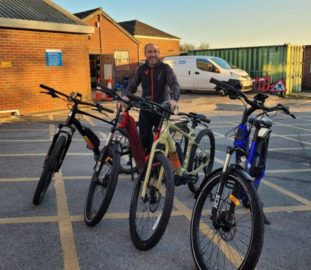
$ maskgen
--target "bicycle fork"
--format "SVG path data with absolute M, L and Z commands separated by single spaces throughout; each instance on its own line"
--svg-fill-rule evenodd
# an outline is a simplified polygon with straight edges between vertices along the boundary
M 219 213 L 221 197 L 223 193 L 226 182 L 227 176 L 228 178 L 230 173 L 230 169 L 229 167 L 232 155 L 234 152 L 240 150 L 239 148 L 233 147 L 228 147 L 226 152 L 226 156 L 222 172 L 221 173 L 219 183 L 217 187 L 215 198 L 212 209 L 210 218 L 212 221 L 215 228 L 218 229 L 220 228 L 222 222 L 220 219 L 220 213 Z M 234 214 L 235 206 L 240 204 L 237 198 L 237 197 L 239 193 L 239 187 L 235 186 L 234 185 L 232 192 L 229 196 L 230 200 L 231 200 L 230 207 L 228 211 L 228 215 L 230 215 L 230 216 Z

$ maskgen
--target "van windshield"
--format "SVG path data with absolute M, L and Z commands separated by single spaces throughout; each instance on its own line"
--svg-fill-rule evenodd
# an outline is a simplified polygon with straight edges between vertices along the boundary
M 231 69 L 236 68 L 228 63 L 228 62 L 221 58 L 217 57 L 211 57 L 210 59 L 222 68 L 227 69 Z

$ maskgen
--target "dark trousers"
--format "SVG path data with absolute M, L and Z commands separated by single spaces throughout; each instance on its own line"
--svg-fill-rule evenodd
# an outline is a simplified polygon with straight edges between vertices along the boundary
M 139 132 L 142 144 L 143 144 L 145 151 L 145 153 L 149 153 L 151 149 L 153 141 L 153 127 L 157 128 L 160 122 L 161 118 L 161 116 L 160 116 L 154 112 L 147 111 L 143 110 L 140 111 L 138 126 L 139 124 Z

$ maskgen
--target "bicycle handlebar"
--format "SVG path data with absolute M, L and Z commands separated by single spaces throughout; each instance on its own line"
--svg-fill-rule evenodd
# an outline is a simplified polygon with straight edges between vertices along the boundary
M 44 92 L 41 93 L 43 93 L 51 95 L 53 98 L 57 98 L 58 96 L 56 95 L 59 95 L 67 98 L 67 100 L 76 103 L 74 104 L 84 105 L 88 106 L 95 107 L 99 112 L 104 111 L 111 113 L 114 113 L 114 110 L 107 108 L 98 103 L 90 103 L 81 101 L 81 100 L 74 97 L 75 96 L 82 98 L 82 94 L 80 93 L 71 93 L 69 96 L 63 93 L 58 91 L 55 89 L 50 87 L 43 84 L 40 84 L 39 86 L 44 89 L 48 91 L 48 93 Z
M 225 82 L 217 80 L 218 79 L 212 78 L 211 77 L 210 82 L 215 84 L 224 90 L 226 94 L 228 94 L 232 99 L 236 99 L 243 98 L 247 104 L 251 106 L 256 109 L 260 109 L 264 111 L 270 112 L 280 110 L 289 115 L 293 118 L 297 118 L 292 114 L 290 113 L 289 108 L 282 104 L 279 104 L 273 107 L 266 107 L 264 104 L 264 99 L 263 101 L 257 100 L 256 99 L 253 101 L 249 100 L 247 96 L 242 92 L 235 88 L 231 85 Z

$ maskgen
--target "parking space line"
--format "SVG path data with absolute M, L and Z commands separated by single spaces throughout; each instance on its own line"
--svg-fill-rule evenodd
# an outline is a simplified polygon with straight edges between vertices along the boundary
M 294 126 L 289 124 L 285 124 L 277 122 L 274 122 L 275 126 L 281 126 L 288 127 L 300 130 L 309 131 L 311 132 L 311 129 L 308 129 Z
M 17 153 L 9 154 L 11 153 L 6 153 L 4 154 L 0 154 L 0 157 L 19 157 L 36 156 L 44 156 L 47 154 L 45 153 L 27 153 L 21 154 Z M 69 152 L 65 155 L 68 156 L 93 156 L 93 153 L 85 153 L 73 152 Z
M 310 206 L 311 206 L 311 201 L 308 200 L 303 197 L 292 192 L 282 187 L 264 179 L 262 182 L 264 184 L 268 186 L 273 189 L 274 189 L 283 194 L 300 202 L 305 205 Z
M 4 218 L 0 218 L 0 224 L 13 224 L 30 223 L 43 223 L 58 222 L 59 220 L 60 219 L 56 216 L 34 216 L 30 217 L 20 217 Z
M 269 152 L 279 151 L 283 151 L 296 150 L 302 150 L 302 147 L 290 147 L 286 148 L 269 148 Z M 311 149 L 311 147 L 303 147 L 304 150 Z
M 23 131 L 49 131 L 49 128 L 39 128 L 35 129 L 37 128 L 22 129 L 15 129 L 5 128 L 1 128 L 1 131 L 12 131 L 16 132 Z
M 275 137 L 278 137 L 293 141 L 298 142 L 302 144 L 311 145 L 311 143 L 304 141 L 295 139 L 288 137 L 285 135 L 281 135 L 275 134 Z
M 59 229 L 61 244 L 63 253 L 64 269 L 67 270 L 76 269 L 80 269 L 78 257 L 75 242 L 72 225 L 70 218 L 70 214 L 67 201 L 65 187 L 64 182 L 62 178 L 62 174 L 61 170 L 55 174 L 55 181 L 54 185 L 56 193 L 57 213 L 58 213 L 59 221 L 58 225 Z M 55 131 L 55 126 L 50 124 L 50 137 L 53 138 Z M 51 120 L 53 120 L 53 117 L 50 113 L 49 118 Z
M 300 205 L 296 206 L 289 206 L 265 207 L 263 209 L 265 214 L 266 213 L 271 213 L 288 212 L 300 212 L 311 211 L 311 206 L 307 205 Z
M 288 173 L 286 174 L 290 173 L 305 172 L 311 172 L 311 168 L 307 168 L 305 169 L 286 169 L 282 170 L 282 169 L 277 170 L 279 169 L 272 170 L 274 169 L 270 170 L 268 170 L 265 172 L 270 174 L 276 173 Z
M 69 210 L 67 202 L 66 194 L 65 190 L 64 181 L 63 182 L 61 171 L 55 174 L 55 186 L 56 194 L 57 210 L 59 218 L 59 229 L 64 262 L 64 269 L 68 270 L 73 269 L 80 269 L 78 257 L 75 242 L 72 225 L 70 218 Z
M 10 139 L 0 139 L 0 142 L 15 142 L 26 143 L 41 142 L 50 142 L 53 140 L 49 139 L 36 139 L 26 140 Z M 85 141 L 82 139 L 72 139 L 72 141 Z
M 103 219 L 103 221 L 106 219 L 127 219 L 129 218 L 129 214 L 128 212 L 124 213 L 125 212 L 121 213 L 106 213 Z M 82 215 L 73 215 L 75 216 L 71 216 L 70 218 L 72 222 L 77 222 L 84 221 L 84 216 Z M 179 216 L 183 216 L 184 214 L 181 212 L 177 210 L 173 210 L 171 213 L 171 216 L 175 217 Z
M 33 178 L 29 177 L 31 178 L 0 178 L 0 183 L 18 182 L 30 182 L 37 181 L 40 179 L 38 178 Z
M 231 262 L 231 263 L 237 267 L 241 264 L 242 260 L 242 256 L 232 247 L 228 245 L 226 245 L 224 241 L 222 239 L 218 239 L 221 241 L 218 241 L 209 235 L 207 233 L 206 236 L 216 245 L 217 245 L 222 252 Z M 192 211 L 175 196 L 174 199 L 174 205 L 177 209 L 178 210 L 183 213 L 183 214 L 190 222 L 192 215 Z M 201 225 L 204 230 L 210 230 L 210 229 L 207 225 L 202 223 Z M 233 255 L 233 259 L 231 256 L 229 255 Z M 202 233 L 204 233 L 203 230 Z

